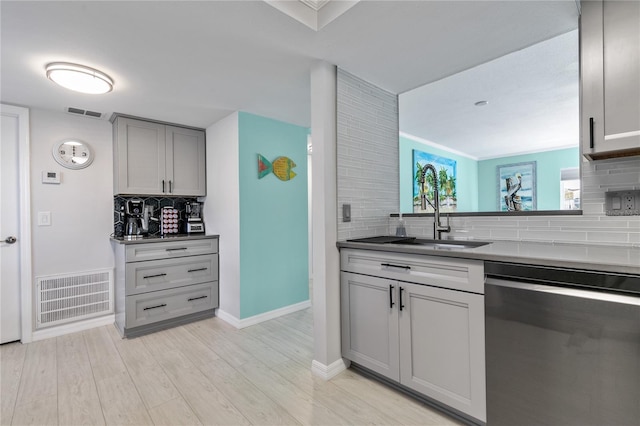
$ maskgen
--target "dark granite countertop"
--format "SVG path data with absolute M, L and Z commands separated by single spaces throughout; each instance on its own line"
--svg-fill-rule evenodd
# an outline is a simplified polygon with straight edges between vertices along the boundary
M 122 238 L 112 237 L 110 238 L 113 242 L 121 244 L 142 244 L 160 242 L 177 241 L 181 241 L 203 239 L 218 239 L 219 235 L 191 234 L 175 234 L 168 236 L 147 236 L 142 238 L 130 240 Z

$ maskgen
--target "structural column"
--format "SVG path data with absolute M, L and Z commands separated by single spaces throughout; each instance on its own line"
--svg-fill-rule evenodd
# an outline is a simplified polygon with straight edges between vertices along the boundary
M 336 120 L 337 70 L 336 66 L 319 60 L 311 69 L 311 134 L 313 150 L 312 161 L 312 201 L 313 221 L 312 225 L 313 251 L 313 311 L 314 333 L 314 358 L 311 372 L 327 380 L 345 369 L 345 364 L 341 358 L 340 339 L 340 298 L 339 275 L 339 253 L 336 246 L 337 238 L 337 135 Z

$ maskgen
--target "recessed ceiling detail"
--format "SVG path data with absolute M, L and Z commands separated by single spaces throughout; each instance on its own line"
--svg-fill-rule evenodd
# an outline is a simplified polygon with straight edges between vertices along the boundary
M 327 4 L 331 0 L 298 0 L 301 2 L 311 8 L 315 10 L 316 12 L 320 10 L 323 6 Z
M 361 0 L 293 0 L 263 0 L 268 4 L 272 6 L 292 18 L 302 23 L 315 31 L 319 31 L 358 3 Z

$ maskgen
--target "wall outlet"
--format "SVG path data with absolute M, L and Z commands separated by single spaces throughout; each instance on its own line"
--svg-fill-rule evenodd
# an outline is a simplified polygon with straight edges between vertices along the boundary
M 640 190 L 629 190 L 627 191 L 611 191 L 605 193 L 605 207 L 606 215 L 611 216 L 617 216 L 640 215 Z

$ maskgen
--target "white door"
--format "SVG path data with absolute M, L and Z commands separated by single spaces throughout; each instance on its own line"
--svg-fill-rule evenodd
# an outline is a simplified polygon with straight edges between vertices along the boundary
M 20 245 L 19 184 L 19 167 L 20 125 L 18 115 L 9 113 L 3 104 L 2 108 L 1 129 L 0 169 L 0 312 L 0 344 L 21 339 L 20 252 Z

